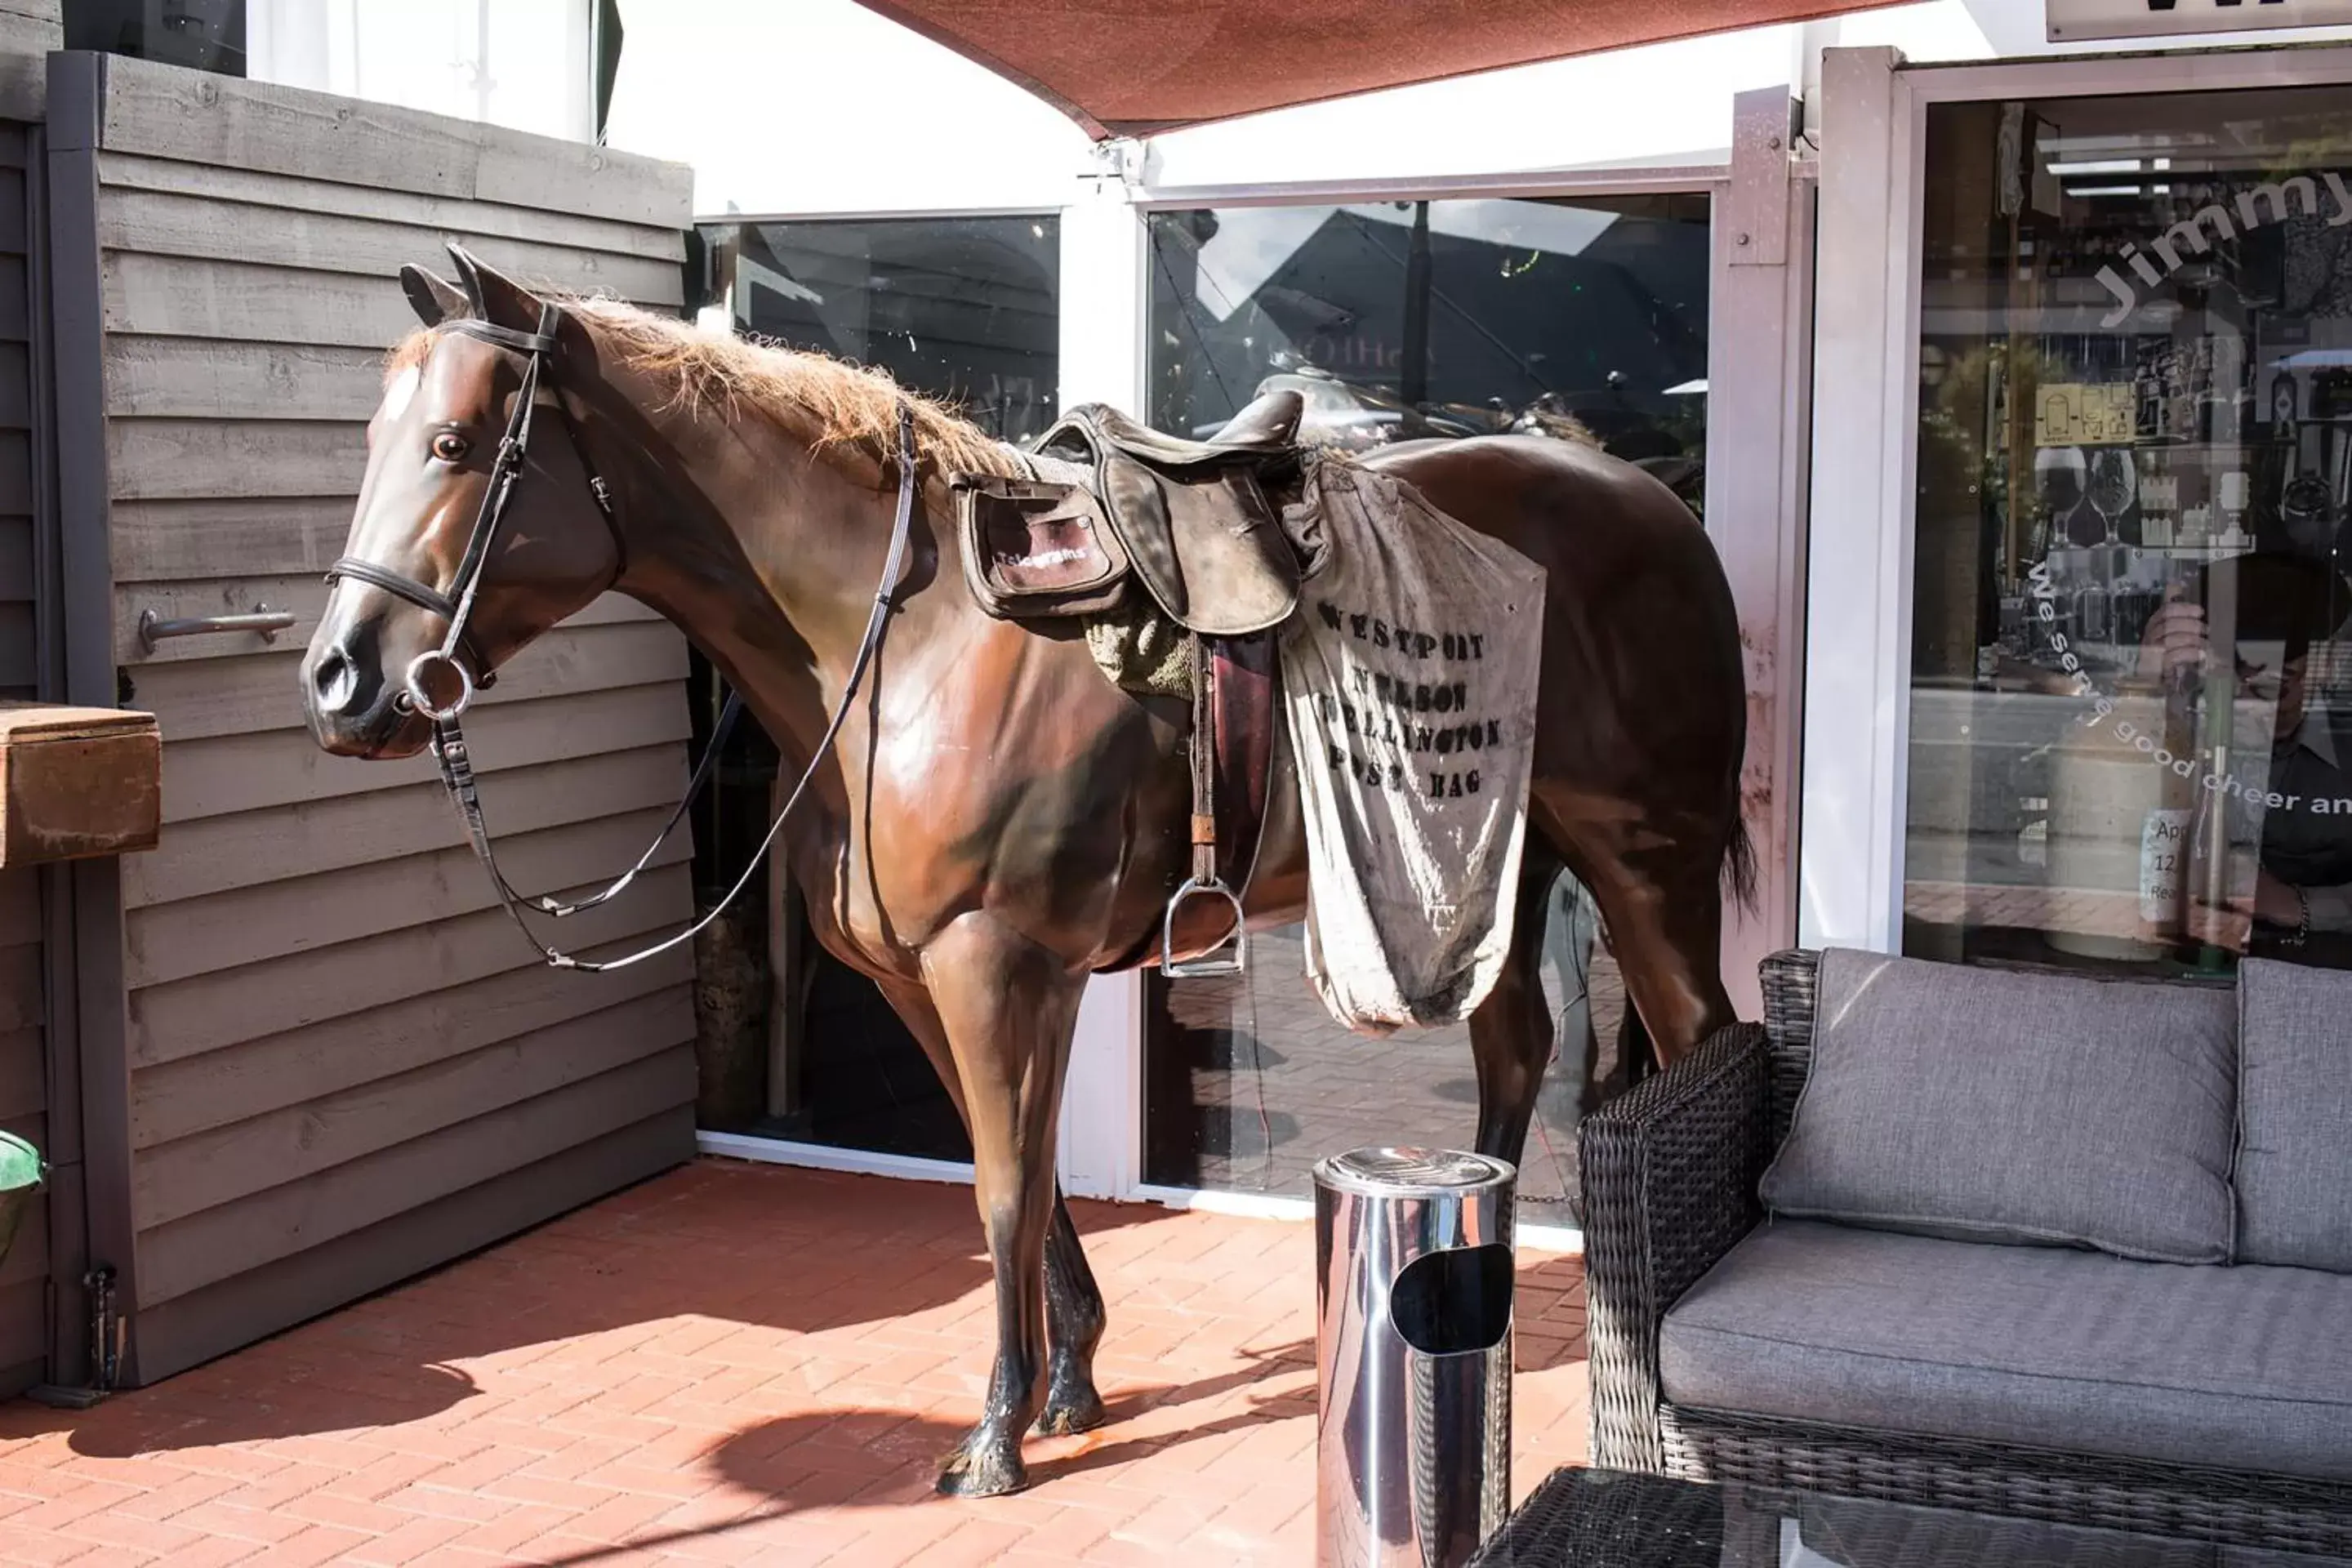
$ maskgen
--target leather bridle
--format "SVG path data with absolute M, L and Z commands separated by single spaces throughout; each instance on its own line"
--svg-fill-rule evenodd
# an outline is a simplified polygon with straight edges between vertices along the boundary
M 535 407 L 552 365 L 560 312 L 543 301 L 538 331 L 525 332 L 474 318 L 448 319 L 444 327 L 526 356 L 521 383 L 460 562 L 446 592 L 356 555 L 342 555 L 325 574 L 329 584 L 346 577 L 381 589 L 448 622 L 442 643 L 411 660 L 394 704 L 425 716 L 432 724 L 431 746 L 445 786 L 506 912 L 550 966 L 593 973 L 622 969 L 691 941 L 743 894 L 837 736 L 886 629 L 909 535 L 918 463 L 912 407 L 902 400 L 898 410 L 898 489 L 893 535 L 869 618 L 839 703 L 803 773 L 740 875 L 722 898 L 690 926 L 653 945 L 621 958 L 594 962 L 568 954 L 541 940 L 525 918 L 524 908 L 561 920 L 597 908 L 619 894 L 650 864 L 700 793 L 742 708 L 740 692 L 731 690 L 680 802 L 651 845 L 628 870 L 600 892 L 573 903 L 515 890 L 496 862 L 460 720 L 478 692 L 493 685 L 496 677 L 467 632 L 493 542 L 524 468 Z M 626 570 L 625 544 L 607 485 L 596 472 L 569 409 L 550 389 L 549 398 L 563 419 L 600 514 L 613 537 L 617 559 L 609 591 Z M 457 696 L 437 705 L 426 685 L 426 674 L 442 666 L 457 675 Z
M 445 619 L 448 625 L 441 647 L 419 654 L 409 665 L 396 702 L 437 722 L 457 721 L 469 706 L 477 689 L 488 687 L 496 679 L 482 651 L 468 635 L 468 626 L 495 537 L 523 468 L 544 371 L 554 354 L 559 312 L 552 303 L 542 303 L 539 331 L 525 332 L 474 318 L 450 319 L 443 327 L 527 356 L 520 386 L 492 463 L 491 471 L 448 593 L 390 568 L 346 553 L 325 574 L 330 584 L 345 576 L 371 584 Z M 625 569 L 625 545 L 614 514 L 609 488 L 596 472 L 567 407 L 551 393 L 550 397 L 566 424 L 590 490 L 615 547 L 614 583 Z M 444 666 L 458 679 L 458 692 L 446 706 L 436 706 L 424 681 L 426 670 Z

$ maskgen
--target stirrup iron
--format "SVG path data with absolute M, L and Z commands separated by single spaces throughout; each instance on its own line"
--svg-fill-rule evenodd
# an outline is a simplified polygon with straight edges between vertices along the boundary
M 1246 972 L 1247 941 L 1245 920 L 1240 898 L 1213 874 L 1206 879 L 1197 877 L 1188 879 L 1169 900 L 1163 914 L 1161 968 L 1163 974 L 1171 978 L 1241 975 Z M 1231 937 L 1193 959 L 1179 962 L 1172 957 L 1172 930 L 1177 911 L 1189 899 L 1200 897 L 1222 897 L 1232 908 L 1235 924 Z

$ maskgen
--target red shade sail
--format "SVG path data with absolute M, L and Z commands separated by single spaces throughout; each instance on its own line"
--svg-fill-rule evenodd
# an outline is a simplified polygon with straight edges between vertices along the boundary
M 1335 97 L 1572 55 L 1861 9 L 1884 0 L 860 0 L 863 5 L 1012 79 L 1062 109 L 1095 137 L 1139 135 Z

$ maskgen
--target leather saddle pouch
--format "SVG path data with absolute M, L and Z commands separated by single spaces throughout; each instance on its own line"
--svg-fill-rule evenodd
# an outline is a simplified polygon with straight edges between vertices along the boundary
M 1076 616 L 1101 612 L 1122 603 L 1129 590 L 1132 566 L 1124 545 L 1108 525 L 1095 497 L 1082 486 L 990 476 L 963 476 L 955 481 L 963 565 L 970 588 L 985 612 L 999 619 Z

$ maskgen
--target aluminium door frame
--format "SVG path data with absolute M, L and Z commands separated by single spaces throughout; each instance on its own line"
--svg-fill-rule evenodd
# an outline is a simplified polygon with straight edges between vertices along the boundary
M 1735 102 L 1735 153 L 1730 163 L 1238 185 L 1136 186 L 1121 241 L 1134 248 L 1114 258 L 1118 275 L 1138 278 L 1124 360 L 1100 384 L 1120 389 L 1139 407 L 1146 393 L 1148 289 L 1139 278 L 1148 260 L 1145 221 L 1150 213 L 1201 206 L 1264 206 L 1402 199 L 1544 198 L 1688 193 L 1710 197 L 1707 529 L 1740 593 L 1743 620 L 1769 603 L 1782 651 L 1769 678 L 1777 684 L 1774 706 L 1784 716 L 1774 736 L 1758 743 L 1773 779 L 1792 780 L 1801 688 L 1805 398 L 1811 298 L 1811 171 L 1798 160 L 1793 98 L 1786 87 L 1741 95 Z M 1148 1112 L 1141 1061 L 1146 1044 L 1145 990 L 1140 973 L 1095 977 L 1082 1018 L 1063 1114 L 1063 1164 L 1069 1191 L 1171 1205 L 1302 1218 L 1312 1212 L 1311 1199 L 1235 1194 L 1145 1182 L 1141 1169 Z M 1758 917 L 1744 931 L 1727 931 L 1726 977 L 1754 986 L 1754 958 L 1794 933 L 1794 865 L 1765 864 Z M 1775 212 L 1783 242 L 1769 255 L 1734 243 L 1733 217 Z M 1521 1242 L 1538 1248 L 1580 1249 L 1574 1227 L 1522 1226 Z M 1065 249 L 1065 407 L 1072 381 L 1070 280 L 1082 275 Z M 1726 475 L 1758 474 L 1757 498 L 1746 506 L 1725 500 Z M 1772 123 L 1777 116 L 1780 146 L 1736 127 Z M 1793 789 L 1779 788 L 1794 836 Z M 1109 399 L 1122 394 L 1109 389 L 1083 394 Z M 1737 388 L 1752 386 L 1754 396 L 1738 398 Z
M 1823 56 L 1815 398 L 1807 598 L 1828 611 L 1811 631 L 1805 664 L 1799 940 L 1805 946 L 1842 945 L 1894 953 L 1901 948 L 1906 818 L 1926 126 L 1928 107 L 1948 102 L 2238 90 L 2352 84 L 2352 47 L 2332 44 L 2103 54 L 1914 68 L 1891 48 L 1828 49 Z

